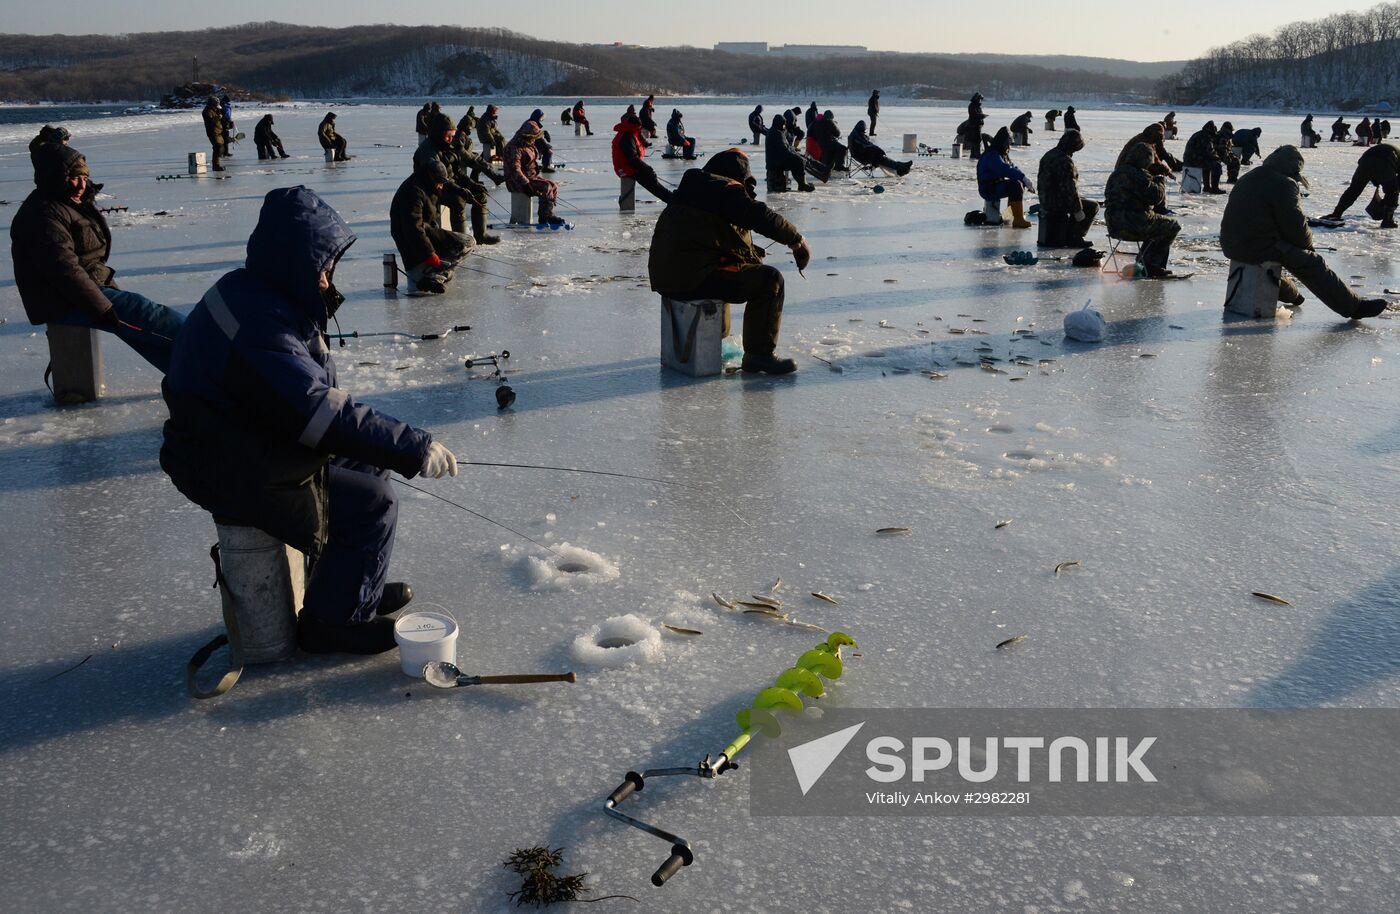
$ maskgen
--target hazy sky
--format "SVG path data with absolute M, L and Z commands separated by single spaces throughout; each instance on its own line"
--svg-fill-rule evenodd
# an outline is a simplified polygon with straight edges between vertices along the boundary
M 881 0 L 868 6 L 847 0 L 795 0 L 783 3 L 724 0 L 542 0 L 531 3 L 484 3 L 473 0 L 416 0 L 394 3 L 347 0 L 290 4 L 283 0 L 242 0 L 236 3 L 128 3 L 109 0 L 70 0 L 54 5 L 1 0 L 6 13 L 0 19 L 0 32 L 91 34 L 202 28 L 267 20 L 331 26 L 382 22 L 503 27 L 536 37 L 569 41 L 708 46 L 718 41 L 765 40 L 770 43 L 861 44 L 878 50 L 963 52 L 1060 53 L 1147 60 L 1188 59 L 1209 48 L 1293 21 L 1373 5 L 1322 0 L 1275 0 L 1268 4 L 1190 0 L 1142 4 L 999 0 L 989 3 L 930 0 Z

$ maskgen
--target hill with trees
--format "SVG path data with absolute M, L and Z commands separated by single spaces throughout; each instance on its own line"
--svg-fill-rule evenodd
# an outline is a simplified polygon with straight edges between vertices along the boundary
M 269 22 L 191 32 L 140 33 L 116 36 L 0 36 L 0 100 L 80 102 L 156 99 L 192 79 L 239 85 L 257 93 L 298 98 L 482 95 L 633 95 L 637 94 L 794 95 L 862 94 L 879 85 L 892 97 L 964 97 L 977 89 L 996 99 L 1096 97 L 1144 100 L 1155 91 L 1155 73 L 1136 74 L 1086 58 L 1072 58 L 1073 66 L 1039 66 L 1020 58 L 966 58 L 929 54 L 882 53 L 813 59 L 735 55 L 705 49 L 583 45 L 539 40 L 504 30 L 382 25 L 331 29 Z M 192 73 L 192 58 L 198 58 L 199 73 Z
M 1364 11 L 1335 14 L 1316 20 L 1294 22 L 1279 28 L 1271 35 L 1258 35 L 1215 49 L 1187 64 L 1178 76 L 1164 81 L 1162 91 L 1175 90 L 1180 99 L 1214 105 L 1242 105 L 1254 107 L 1316 107 L 1351 111 L 1385 101 L 1395 107 L 1400 97 L 1400 3 L 1385 3 Z

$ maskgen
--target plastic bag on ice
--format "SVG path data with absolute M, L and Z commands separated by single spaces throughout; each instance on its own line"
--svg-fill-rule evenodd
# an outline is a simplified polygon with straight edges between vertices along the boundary
M 1063 322 L 1064 332 L 1067 338 L 1082 342 L 1099 342 L 1103 340 L 1106 329 L 1106 323 L 1101 313 L 1091 308 L 1087 302 L 1083 308 L 1066 315 Z

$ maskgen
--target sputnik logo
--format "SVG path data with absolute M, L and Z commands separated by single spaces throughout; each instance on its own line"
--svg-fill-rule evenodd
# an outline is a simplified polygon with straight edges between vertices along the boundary
M 788 753 L 803 796 L 812 788 L 864 725 L 864 722 L 832 733 L 788 749 Z

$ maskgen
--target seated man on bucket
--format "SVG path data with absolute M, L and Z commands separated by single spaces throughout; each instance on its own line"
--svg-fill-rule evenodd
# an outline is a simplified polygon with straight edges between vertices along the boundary
M 642 136 L 642 129 L 640 118 L 629 110 L 614 128 L 615 134 L 612 143 L 612 160 L 617 177 L 633 179 L 655 197 L 665 202 L 671 201 L 671 192 L 661 184 L 654 169 L 644 161 L 646 143 Z
M 34 154 L 36 186 L 21 205 L 11 225 L 14 282 L 31 325 L 48 323 L 95 328 L 115 334 L 162 373 L 168 371 L 172 347 L 184 321 L 182 314 L 134 292 L 119 290 L 114 282 L 115 272 L 106 262 L 111 252 L 111 231 L 93 202 L 102 185 L 89 182 L 90 173 L 84 155 L 72 147 L 55 142 L 42 145 Z
M 1056 147 L 1045 154 L 1039 162 L 1038 186 L 1045 240 L 1038 246 L 1049 247 L 1081 248 L 1091 246 L 1084 238 L 1098 212 L 1098 205 L 1094 201 L 1082 199 L 1078 185 L 1078 172 L 1072 157 L 1074 153 L 1083 149 L 1085 144 L 1079 131 L 1067 129 L 1059 139 Z
M 784 297 L 784 280 L 778 269 L 762 264 L 762 251 L 752 243 L 752 230 L 789 246 L 800 271 L 810 262 L 811 251 L 796 226 L 755 198 L 756 181 L 750 173 L 748 158 L 740 149 L 732 148 L 713 156 L 703 169 L 689 169 L 655 226 L 648 264 L 651 288 L 662 295 L 679 300 L 719 299 L 731 303 L 746 303 L 743 325 L 743 372 L 782 375 L 797 370 L 793 359 L 775 357 Z
M 1262 165 L 1243 176 L 1227 202 L 1220 229 L 1221 250 L 1232 260 L 1256 265 L 1275 261 L 1310 289 L 1327 306 L 1345 318 L 1357 319 L 1377 316 L 1386 309 L 1385 299 L 1363 300 L 1329 267 L 1313 247 L 1313 239 L 1301 203 L 1301 188 L 1308 185 L 1302 174 L 1305 158 L 1295 146 L 1281 146 L 1264 159 Z M 1290 278 L 1280 275 L 1279 301 L 1293 305 L 1302 304 L 1303 298 Z
M 337 262 L 356 238 L 335 210 L 303 186 L 269 191 L 248 244 L 245 267 L 223 275 L 196 306 L 179 338 L 163 391 L 169 413 L 159 462 L 181 493 L 225 523 L 252 526 L 306 554 L 311 565 L 297 627 L 298 646 L 311 653 L 375 654 L 394 649 L 393 622 L 384 616 L 404 606 L 413 595 L 405 583 L 385 584 L 395 536 L 397 502 L 387 473 L 436 478 L 457 473 L 457 458 L 429 434 L 360 403 L 336 386 L 336 369 L 325 339 L 327 323 L 343 300 L 331 282 Z
M 450 183 L 446 167 L 435 158 L 415 160 L 414 173 L 401 184 L 391 201 L 390 214 L 391 235 L 402 258 L 407 276 L 417 291 L 441 295 L 452 278 L 452 271 L 466 256 L 474 245 L 472 237 L 465 233 L 440 228 L 440 211 L 445 189 Z
M 542 125 L 532 120 L 526 120 L 505 147 L 504 160 L 505 183 L 509 191 L 539 198 L 538 223 L 544 225 L 564 225 L 564 220 L 556 216 L 554 209 L 558 193 L 558 185 L 553 181 L 540 177 L 540 154 L 537 144 L 543 133 Z
M 1148 171 L 1157 160 L 1152 147 L 1145 143 L 1139 143 L 1129 150 L 1123 164 L 1119 165 L 1110 176 L 1105 189 L 1105 221 L 1110 238 L 1139 242 L 1139 257 L 1148 278 L 1166 278 L 1173 274 L 1167 267 L 1171 244 L 1180 231 L 1180 223 L 1160 213 L 1166 198 L 1166 177 Z
M 1025 219 L 1023 199 L 1025 191 L 1034 193 L 1035 189 L 1031 181 L 1010 159 L 1011 138 L 1009 130 L 1004 127 L 999 129 L 991 144 L 978 161 L 977 174 L 979 194 L 984 201 L 997 202 L 1007 198 L 1013 217 L 1012 227 L 1022 229 L 1031 227 L 1031 223 Z
M 323 150 L 332 151 L 333 155 L 333 161 L 347 161 L 352 158 L 347 153 L 347 142 L 346 138 L 338 134 L 336 126 L 336 115 L 333 111 L 325 115 L 318 128 L 318 140 Z
M 815 191 L 815 186 L 805 180 L 805 164 L 802 156 L 795 152 L 789 137 L 789 124 L 790 118 L 783 115 L 774 115 L 765 140 L 765 167 L 770 177 L 780 173 L 789 173 L 800 191 Z

